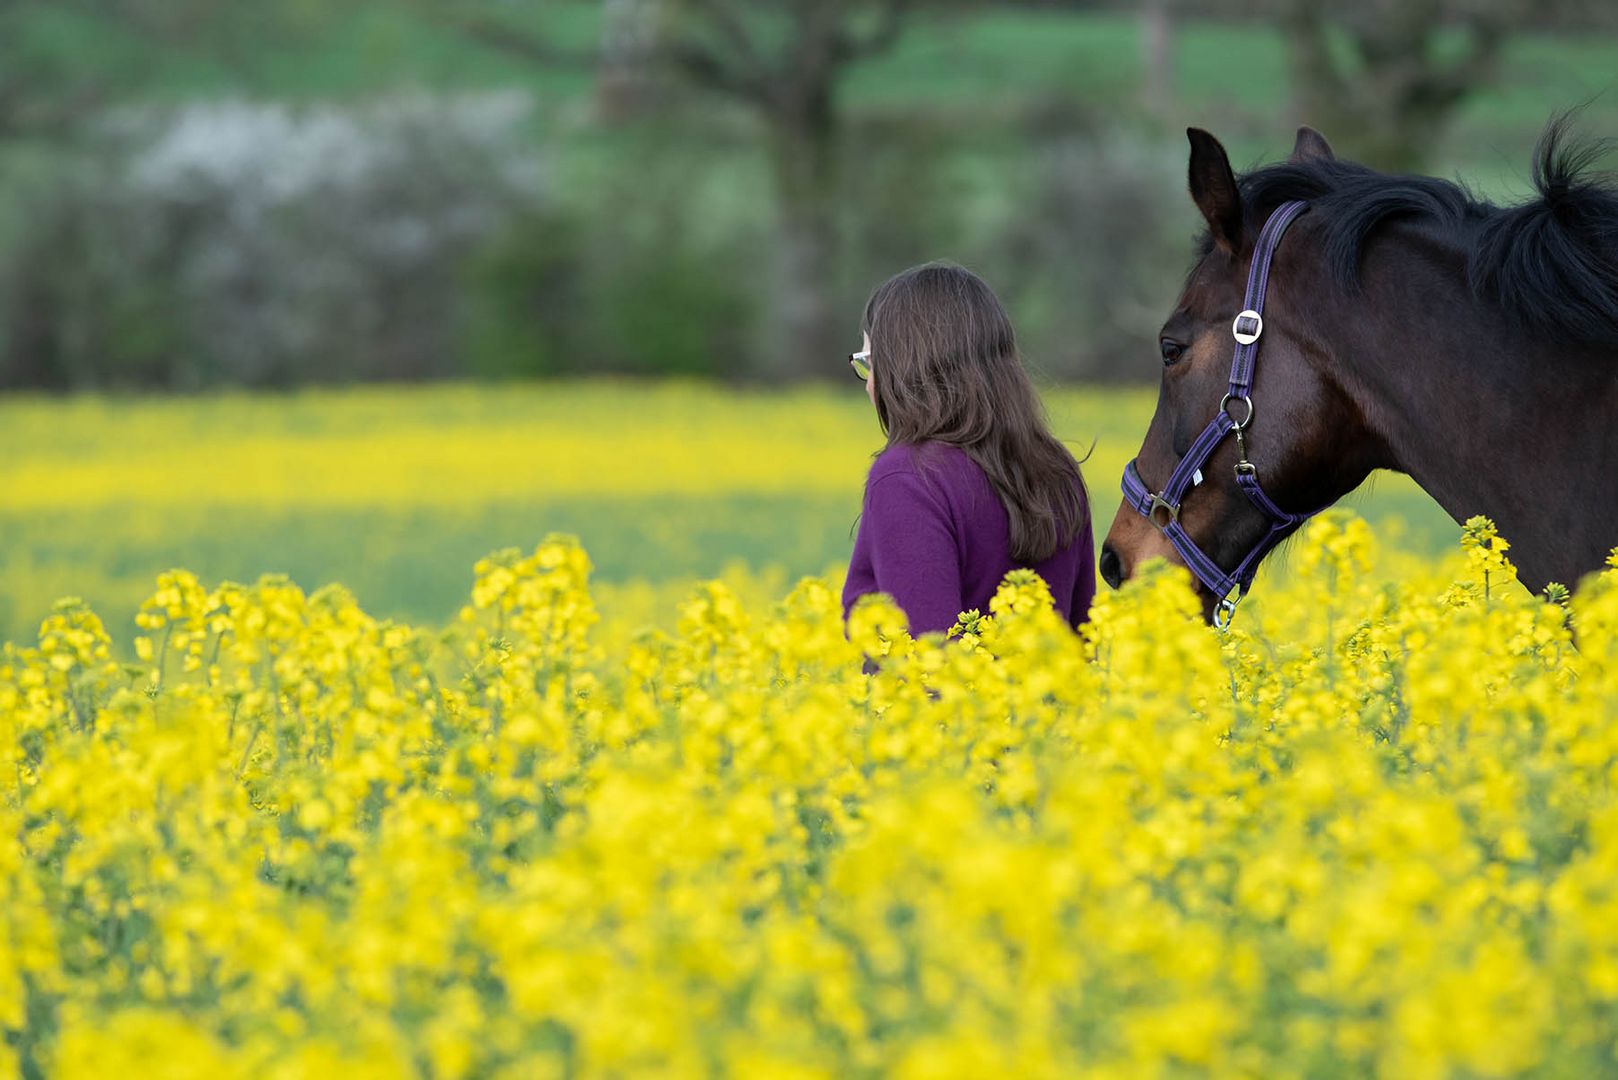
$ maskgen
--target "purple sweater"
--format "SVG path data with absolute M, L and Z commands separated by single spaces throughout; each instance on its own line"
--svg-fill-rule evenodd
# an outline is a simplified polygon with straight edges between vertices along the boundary
M 940 443 L 889 446 L 874 462 L 867 480 L 859 529 L 843 591 L 844 618 L 858 597 L 875 591 L 890 594 L 907 614 L 912 634 L 950 629 L 961 611 L 977 608 L 987 615 L 989 602 L 1007 572 L 1021 565 L 1011 558 L 1008 513 L 982 469 L 960 448 Z M 1057 608 L 1072 626 L 1084 622 L 1095 592 L 1095 562 L 1092 536 L 1088 521 L 1072 542 L 1033 567 L 1048 584 Z

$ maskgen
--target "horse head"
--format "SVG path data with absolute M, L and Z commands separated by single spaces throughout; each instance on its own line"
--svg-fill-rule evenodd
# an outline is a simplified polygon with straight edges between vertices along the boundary
M 1314 299 L 1332 294 L 1316 238 L 1301 200 L 1266 205 L 1244 195 L 1221 144 L 1209 132 L 1190 128 L 1189 192 L 1208 226 L 1196 263 L 1158 336 L 1163 369 L 1156 411 L 1125 482 L 1125 497 L 1102 548 L 1101 576 L 1115 588 L 1147 558 L 1159 555 L 1192 569 L 1208 618 L 1227 617 L 1263 555 L 1317 509 L 1351 491 L 1387 456 L 1333 368 Z M 1320 133 L 1302 127 L 1290 161 L 1297 164 L 1332 160 L 1332 151 Z

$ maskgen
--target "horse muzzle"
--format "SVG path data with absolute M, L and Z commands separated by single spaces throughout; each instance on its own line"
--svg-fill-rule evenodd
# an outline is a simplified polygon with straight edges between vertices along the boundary
M 1185 565 L 1173 545 L 1161 531 L 1126 505 L 1121 505 L 1101 547 L 1098 572 L 1107 585 L 1116 589 L 1132 577 L 1137 567 L 1151 558 L 1161 557 L 1177 565 Z

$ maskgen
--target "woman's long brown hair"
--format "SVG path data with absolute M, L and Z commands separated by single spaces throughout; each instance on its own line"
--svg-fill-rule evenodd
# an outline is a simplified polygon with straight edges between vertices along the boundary
M 1021 361 L 1009 315 L 988 285 L 979 276 L 957 265 L 936 261 L 906 270 L 876 288 L 867 302 L 861 328 L 870 336 L 876 408 L 888 445 L 936 442 L 957 446 L 981 467 L 1008 512 L 1012 558 L 1026 564 L 1038 563 L 1072 541 L 1080 528 L 1089 528 L 1087 502 L 1078 461 L 1050 432 L 1044 407 Z

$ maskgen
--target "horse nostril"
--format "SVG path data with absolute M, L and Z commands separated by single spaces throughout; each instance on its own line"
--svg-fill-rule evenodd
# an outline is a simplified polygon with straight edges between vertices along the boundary
M 1099 568 L 1102 578 L 1111 588 L 1116 589 L 1120 587 L 1123 577 L 1121 560 L 1110 544 L 1104 544 L 1099 561 Z

